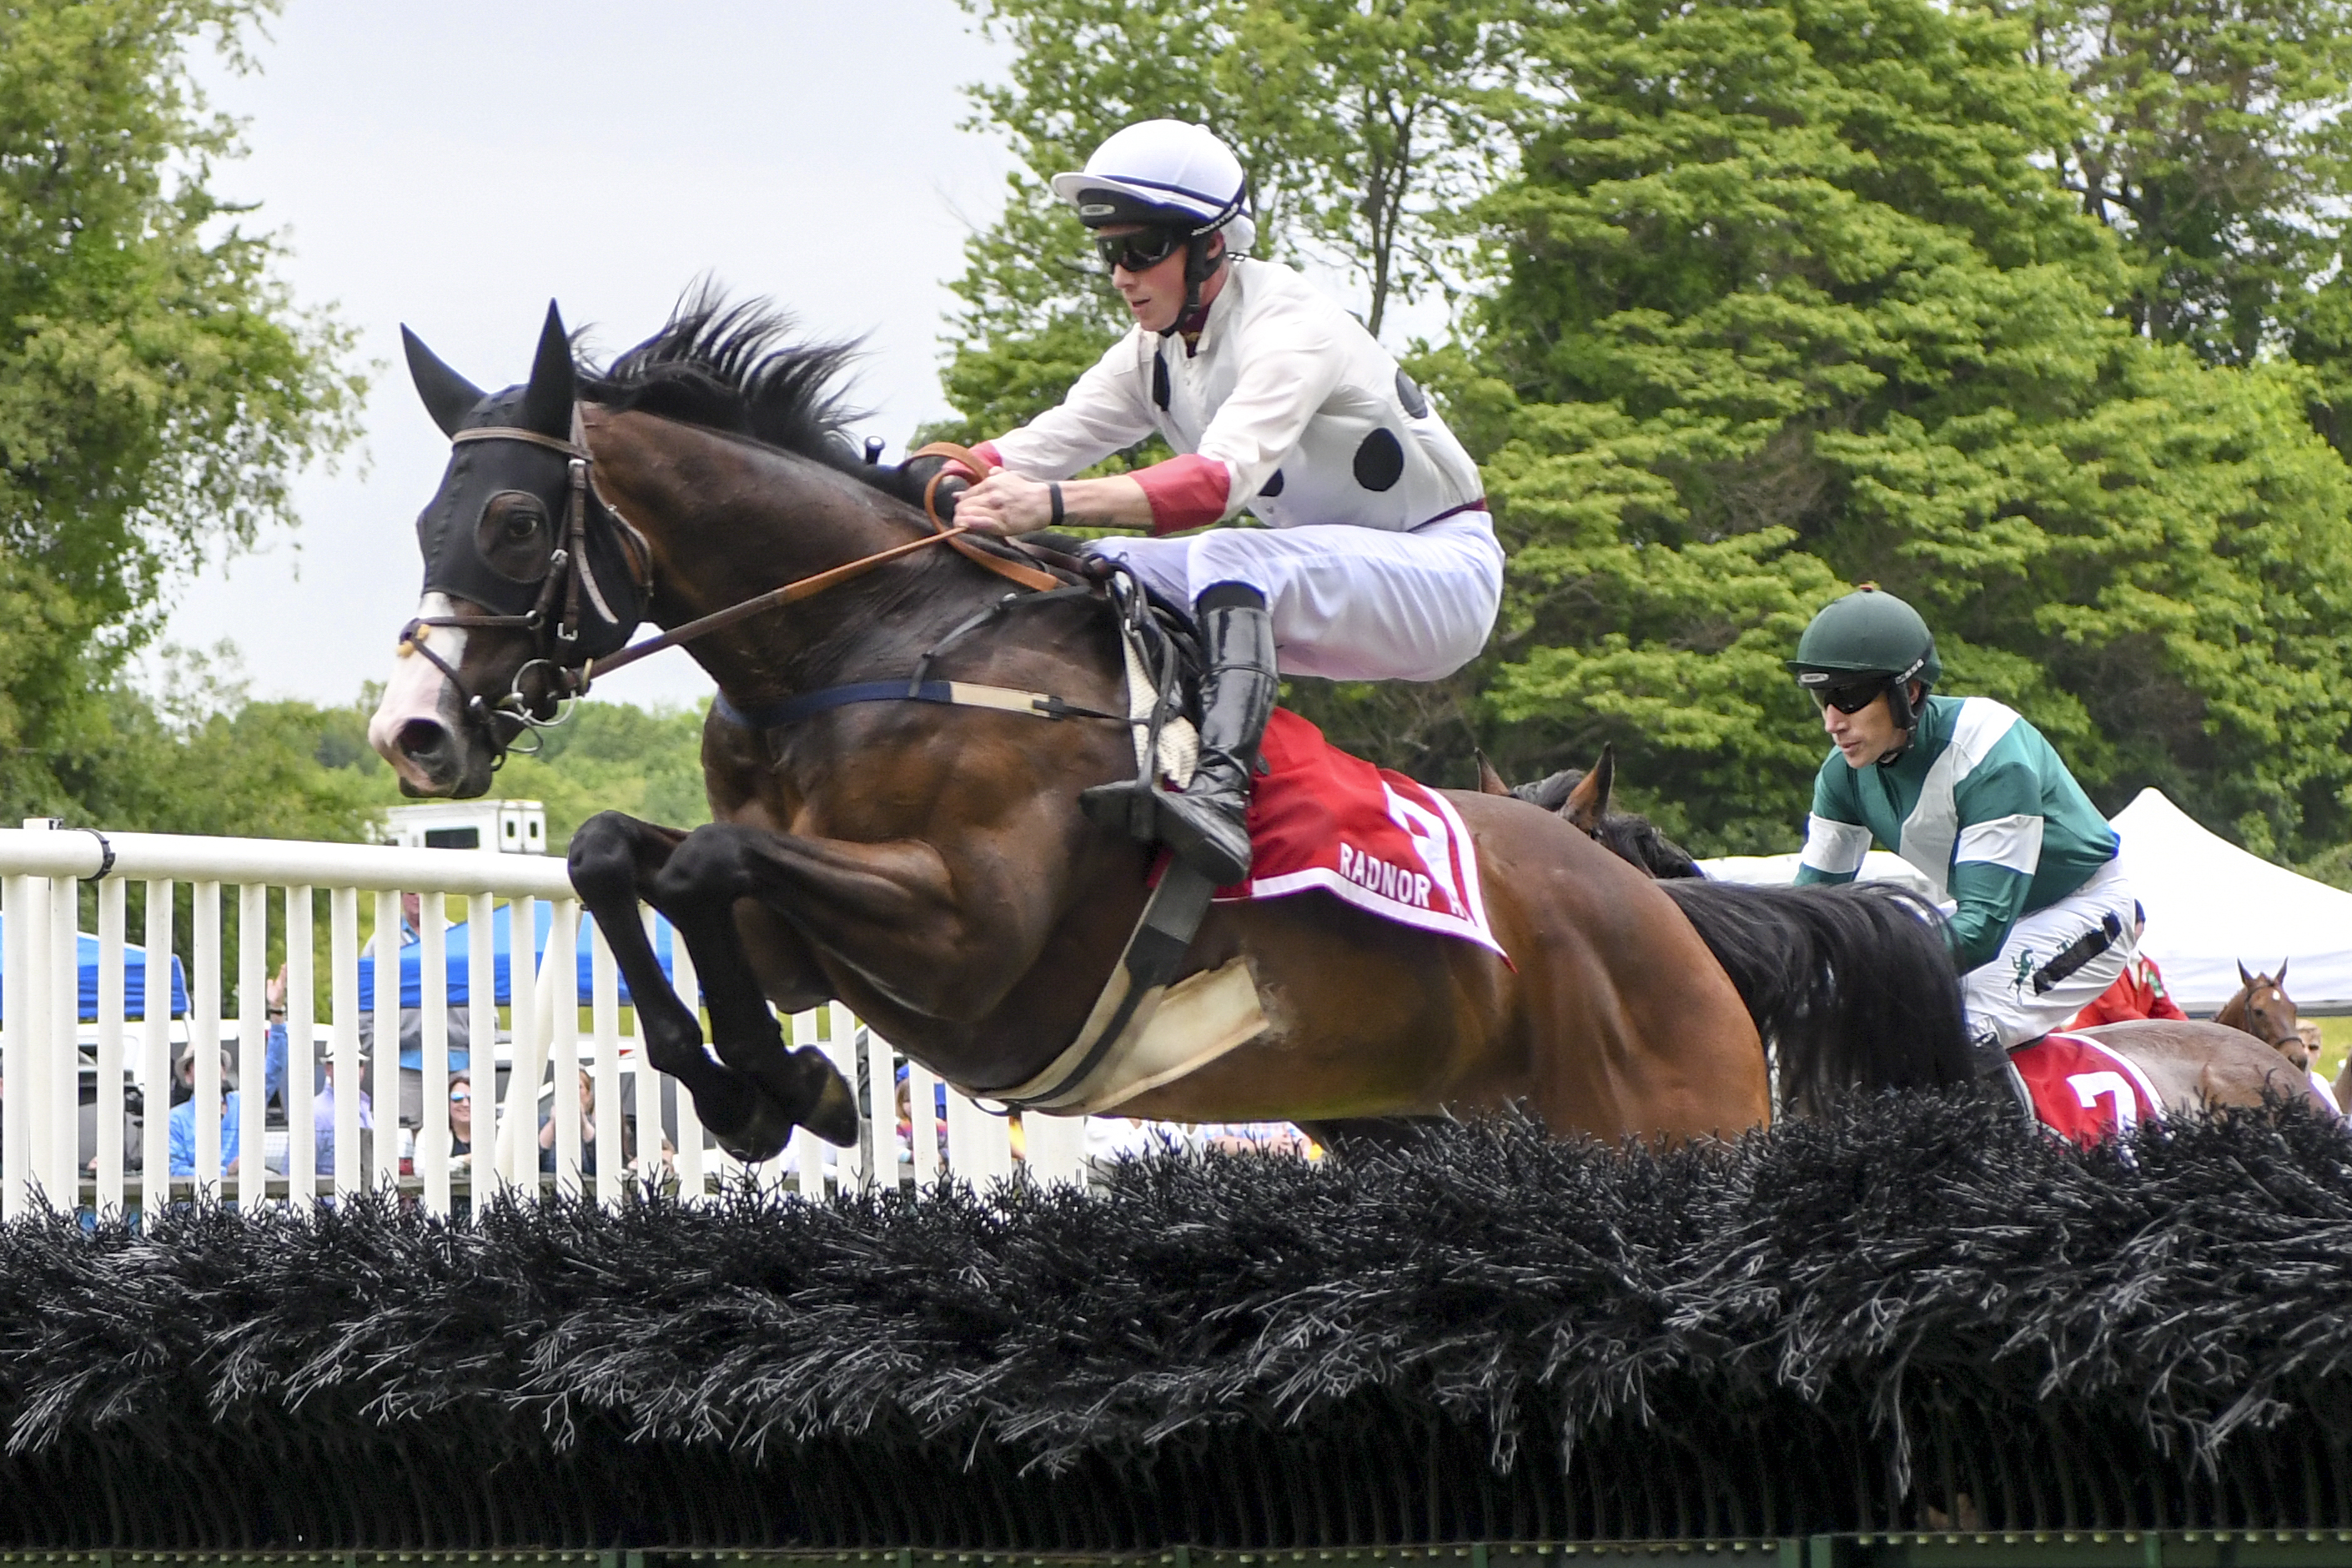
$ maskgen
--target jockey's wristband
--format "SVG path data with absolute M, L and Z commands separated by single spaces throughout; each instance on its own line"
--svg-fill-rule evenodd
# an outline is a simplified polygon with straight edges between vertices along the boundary
M 1065 521 L 1065 504 L 1061 487 L 1058 482 L 1049 482 L 1047 486 L 1051 509 L 1049 526 L 1058 527 Z

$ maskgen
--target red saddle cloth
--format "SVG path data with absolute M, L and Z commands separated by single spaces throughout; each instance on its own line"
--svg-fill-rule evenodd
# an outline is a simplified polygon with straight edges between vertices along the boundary
M 2086 1036 L 2059 1032 L 2011 1053 L 2011 1059 L 2023 1079 L 2041 1121 L 2051 1130 L 2079 1143 L 2087 1144 L 2129 1131 L 2139 1123 L 2160 1117 L 2164 1110 L 2152 1084 L 2133 1062 Z
M 1253 846 L 1253 865 L 1246 881 L 1217 890 L 1218 901 L 1277 898 L 1318 888 L 1360 908 L 1410 926 L 1478 943 L 1507 958 L 1486 922 L 1474 843 L 1454 808 L 1440 795 L 1393 771 L 1380 769 L 1331 745 L 1313 723 L 1278 708 L 1267 725 L 1261 750 L 1267 771 L 1255 778 L 1247 821 Z

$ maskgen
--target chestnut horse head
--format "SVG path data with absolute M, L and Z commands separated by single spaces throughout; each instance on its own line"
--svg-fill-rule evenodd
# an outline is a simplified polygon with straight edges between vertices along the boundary
M 2312 1065 L 2310 1047 L 2300 1033 L 2297 1005 L 2283 988 L 2289 961 L 2284 960 L 2275 974 L 2250 972 L 2242 961 L 2238 965 L 2242 985 L 2218 1012 L 2213 1022 L 2245 1032 L 2273 1047 L 2298 1069 L 2308 1070 Z

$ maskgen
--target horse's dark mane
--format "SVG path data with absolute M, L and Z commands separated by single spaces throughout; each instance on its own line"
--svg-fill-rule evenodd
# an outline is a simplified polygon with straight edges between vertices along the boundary
M 840 383 L 859 345 L 793 342 L 795 324 L 790 315 L 762 298 L 732 302 L 707 284 L 688 293 L 658 333 L 618 355 L 605 370 L 581 365 L 581 395 L 614 410 L 644 412 L 752 440 L 863 477 L 866 467 L 846 429 L 865 412 L 846 405 Z

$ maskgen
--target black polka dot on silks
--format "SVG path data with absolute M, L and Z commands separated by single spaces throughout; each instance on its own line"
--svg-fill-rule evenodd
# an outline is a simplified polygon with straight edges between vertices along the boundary
M 1402 450 L 1396 436 L 1384 426 L 1371 431 L 1360 445 L 1353 460 L 1353 474 L 1360 485 L 1370 491 L 1381 492 L 1392 488 L 1402 476 L 1404 462 Z

